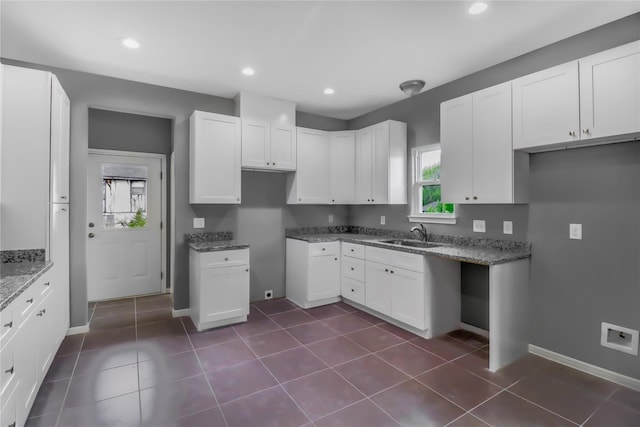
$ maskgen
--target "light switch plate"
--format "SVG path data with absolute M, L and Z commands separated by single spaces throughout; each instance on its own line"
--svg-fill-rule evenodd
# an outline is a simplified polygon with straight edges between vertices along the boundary
M 513 234 L 513 225 L 512 221 L 503 221 L 503 233 L 506 234 Z
M 328 217 L 328 221 L 331 225 L 334 221 L 334 218 L 332 214 L 329 214 Z
M 582 240 L 582 224 L 570 224 L 570 231 L 569 235 L 570 239 Z
M 381 216 L 380 219 L 380 223 L 381 225 L 385 225 L 386 223 L 386 218 L 385 216 Z
M 473 220 L 473 231 L 476 232 L 482 232 L 482 233 L 486 232 L 486 227 L 485 220 Z
M 205 218 L 193 218 L 193 228 L 204 228 L 205 226 Z

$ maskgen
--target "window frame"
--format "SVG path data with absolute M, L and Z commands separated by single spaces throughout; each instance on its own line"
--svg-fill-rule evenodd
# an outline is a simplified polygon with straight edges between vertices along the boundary
M 456 224 L 457 218 L 457 206 L 454 206 L 454 213 L 427 213 L 421 212 L 422 188 L 425 185 L 442 185 L 441 180 L 423 181 L 420 178 L 420 158 L 422 153 L 437 150 L 441 150 L 441 143 L 431 145 L 415 147 L 411 149 L 411 191 L 410 202 L 411 206 L 408 218 L 409 222 L 416 223 Z

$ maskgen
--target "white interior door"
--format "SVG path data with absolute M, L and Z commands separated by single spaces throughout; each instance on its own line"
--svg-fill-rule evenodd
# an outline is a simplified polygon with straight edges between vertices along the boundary
M 162 191 L 161 182 L 162 158 L 90 153 L 88 158 L 87 183 L 88 222 L 87 227 L 87 284 L 89 301 L 99 300 L 162 292 Z

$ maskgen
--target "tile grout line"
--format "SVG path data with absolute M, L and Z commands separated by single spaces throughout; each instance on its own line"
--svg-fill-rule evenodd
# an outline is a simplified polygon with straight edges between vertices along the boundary
M 622 387 L 620 385 L 616 385 L 618 386 L 611 392 L 607 398 L 603 400 L 593 412 L 579 425 L 583 426 L 603 407 L 606 403 L 610 401 L 611 397 Z
M 65 391 L 64 397 L 62 401 L 61 407 L 59 411 L 58 416 L 56 420 L 55 426 L 58 426 L 61 418 L 62 413 L 65 408 L 64 408 L 68 395 L 72 381 L 73 381 L 75 370 L 77 366 L 82 348 L 87 334 L 83 334 L 82 341 L 75 361 L 73 370 Z M 36 398 L 37 400 L 37 395 Z

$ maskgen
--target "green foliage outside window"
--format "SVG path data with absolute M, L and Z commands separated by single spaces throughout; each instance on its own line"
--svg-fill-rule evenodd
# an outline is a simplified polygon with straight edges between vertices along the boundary
M 127 224 L 129 228 L 143 228 L 147 226 L 146 218 L 143 213 L 142 209 L 138 209 L 135 214 L 132 220 Z
M 422 185 L 422 212 L 427 213 L 454 213 L 454 204 L 441 203 L 441 189 L 440 185 Z M 436 163 L 423 168 L 422 171 L 422 181 L 440 181 L 440 163 Z
M 440 180 L 440 163 L 438 163 L 423 168 L 422 171 L 422 179 L 423 181 L 427 181 Z

